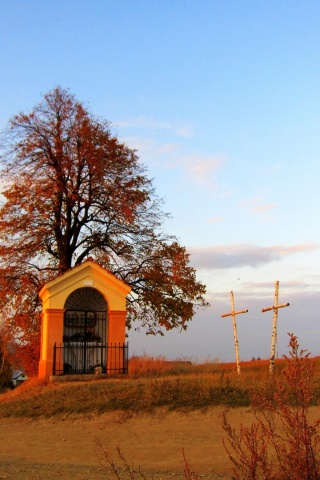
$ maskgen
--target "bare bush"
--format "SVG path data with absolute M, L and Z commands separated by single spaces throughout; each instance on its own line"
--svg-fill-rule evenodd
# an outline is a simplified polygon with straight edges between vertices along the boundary
M 320 480 L 320 437 L 318 432 L 320 419 L 310 425 L 308 418 L 308 412 L 313 400 L 315 377 L 315 364 L 306 350 L 300 350 L 296 335 L 289 334 L 290 338 L 289 346 L 290 350 L 289 356 L 284 356 L 285 365 L 279 377 L 274 376 L 270 385 L 258 393 L 254 391 L 251 396 L 252 405 L 256 421 L 249 427 L 242 425 L 238 434 L 231 426 L 225 414 L 222 425 L 228 436 L 224 444 L 225 448 L 234 467 L 233 471 L 235 480 Z

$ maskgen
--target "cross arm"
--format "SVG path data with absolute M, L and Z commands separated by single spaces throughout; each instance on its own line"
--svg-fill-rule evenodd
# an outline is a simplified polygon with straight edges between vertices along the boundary
M 229 316 L 241 314 L 243 313 L 247 313 L 249 311 L 247 310 L 239 310 L 241 311 L 226 313 L 227 314 L 223 314 L 221 315 L 222 319 L 223 317 L 227 317 Z
M 263 312 L 264 312 L 272 310 L 277 310 L 277 309 L 290 306 L 290 304 L 288 303 L 284 303 L 286 304 L 281 304 L 265 308 L 260 311 Z

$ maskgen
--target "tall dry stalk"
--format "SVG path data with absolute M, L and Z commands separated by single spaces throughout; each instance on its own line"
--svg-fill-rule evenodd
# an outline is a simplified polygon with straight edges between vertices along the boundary
M 148 476 L 142 471 L 140 466 L 135 467 L 134 463 L 130 464 L 127 460 L 120 447 L 116 447 L 116 461 L 114 458 L 109 449 L 104 446 L 99 439 L 95 439 L 96 451 L 96 455 L 100 464 L 104 469 L 108 469 L 113 474 L 113 478 L 120 480 L 153 480 L 154 476 Z M 192 469 L 187 459 L 184 449 L 182 449 L 183 465 L 184 463 L 183 475 L 185 480 L 200 480 L 200 478 Z
M 308 414 L 313 398 L 315 375 L 315 363 L 310 358 L 310 354 L 304 350 L 299 350 L 299 344 L 296 336 L 289 334 L 290 338 L 289 346 L 290 350 L 289 356 L 284 356 L 285 365 L 279 377 L 273 376 L 270 387 L 258 393 L 254 392 L 251 396 L 253 410 L 256 420 L 249 428 L 241 425 L 239 433 L 232 428 L 225 414 L 223 424 L 228 437 L 224 445 L 234 466 L 233 471 L 235 480 L 320 480 L 320 453 L 319 418 L 313 424 L 309 423 Z
M 130 465 L 122 451 L 120 447 L 116 448 L 117 457 L 118 465 L 112 455 L 109 449 L 104 446 L 99 439 L 95 439 L 96 451 L 96 455 L 101 466 L 105 469 L 109 467 L 114 477 L 118 480 L 147 480 L 147 478 L 141 470 L 140 466 L 135 468 L 134 462 Z M 148 480 L 153 480 L 153 477 L 148 477 Z

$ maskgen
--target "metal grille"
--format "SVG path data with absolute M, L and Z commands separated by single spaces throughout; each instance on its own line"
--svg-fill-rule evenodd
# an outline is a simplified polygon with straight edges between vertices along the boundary
M 99 291 L 92 287 L 84 287 L 74 290 L 68 297 L 65 303 L 64 309 L 71 310 L 98 311 L 102 311 L 107 310 L 107 304 L 105 299 Z
M 99 367 L 103 369 L 106 364 L 105 348 L 106 344 L 106 311 L 99 311 L 66 310 L 64 320 L 64 337 L 63 335 L 64 348 L 63 353 L 64 373 L 93 373 L 94 369 Z
M 106 311 L 93 311 L 71 310 L 66 310 L 64 318 L 64 334 L 63 341 L 64 343 L 75 342 L 93 342 L 106 343 Z
M 128 373 L 128 344 L 107 344 L 107 302 L 101 293 L 96 289 L 89 287 L 84 287 L 76 290 L 70 294 L 65 303 L 64 327 L 63 344 L 58 345 L 55 343 L 53 355 L 53 375 L 96 373 Z
M 54 344 L 53 367 L 53 375 L 75 374 L 94 373 L 106 373 L 108 374 L 119 373 L 128 374 L 128 344 L 97 344 L 93 342 L 72 342 L 58 345 Z

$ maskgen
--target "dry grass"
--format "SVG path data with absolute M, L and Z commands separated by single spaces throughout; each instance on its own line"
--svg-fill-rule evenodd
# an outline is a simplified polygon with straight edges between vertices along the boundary
M 92 376 L 92 381 L 67 381 L 51 383 L 40 382 L 36 379 L 28 380 L 25 384 L 10 392 L 0 395 L 0 416 L 29 417 L 28 418 L 98 414 L 111 411 L 142 412 L 150 412 L 159 407 L 170 409 L 202 409 L 216 405 L 225 405 L 233 407 L 250 405 L 250 392 L 269 388 L 270 378 L 267 361 L 259 361 L 243 362 L 241 366 L 241 375 L 237 375 L 235 364 L 211 363 L 196 365 L 186 362 L 166 362 L 165 359 L 136 358 L 129 376 L 108 378 Z M 315 385 L 314 402 L 318 402 L 320 395 L 319 385 Z M 276 364 L 276 375 L 279 375 L 284 362 L 279 360 Z M 318 378 L 320 373 L 320 358 L 315 359 Z
M 223 427 L 229 437 L 223 443 L 233 465 L 234 480 L 320 480 L 320 436 L 319 432 L 320 418 L 310 422 L 309 413 L 310 407 L 314 402 L 318 388 L 319 378 L 319 363 L 310 358 L 310 354 L 305 350 L 301 350 L 296 336 L 290 333 L 290 347 L 289 356 L 284 356 L 284 365 L 280 375 L 272 378 L 272 388 L 257 390 L 251 394 L 251 403 L 255 419 L 249 428 L 241 423 L 239 432 L 235 430 L 229 422 L 225 413 Z
M 223 442 L 233 467 L 234 480 L 320 480 L 320 436 L 319 431 L 320 419 L 316 419 L 313 423 L 309 421 L 308 414 L 312 402 L 318 403 L 319 377 L 319 359 L 310 359 L 309 353 L 299 349 L 297 338 L 291 333 L 289 356 L 285 356 L 282 363 L 277 365 L 278 369 L 277 374 L 267 378 L 263 375 L 258 375 L 263 371 L 255 370 L 255 377 L 252 377 L 253 366 L 251 362 L 247 365 L 246 375 L 238 376 L 238 388 L 232 387 L 230 391 L 243 387 L 258 377 L 258 383 L 254 382 L 250 389 L 250 398 L 255 420 L 249 427 L 241 424 L 238 433 L 232 426 L 224 413 L 223 427 L 228 436 Z M 109 451 L 100 444 L 100 452 L 107 465 L 111 466 L 115 476 L 118 480 L 147 478 L 140 470 L 136 473 L 130 466 L 119 447 L 117 452 L 124 468 L 120 471 L 117 467 Z M 200 480 L 199 476 L 191 468 L 183 451 L 184 467 L 183 475 L 186 480 Z M 212 389 L 210 374 L 206 373 L 201 376 L 206 378 L 205 386 L 199 382 L 198 393 L 206 395 L 210 384 Z M 193 374 L 188 374 L 187 378 L 191 378 Z M 177 388 L 180 394 L 182 389 Z

